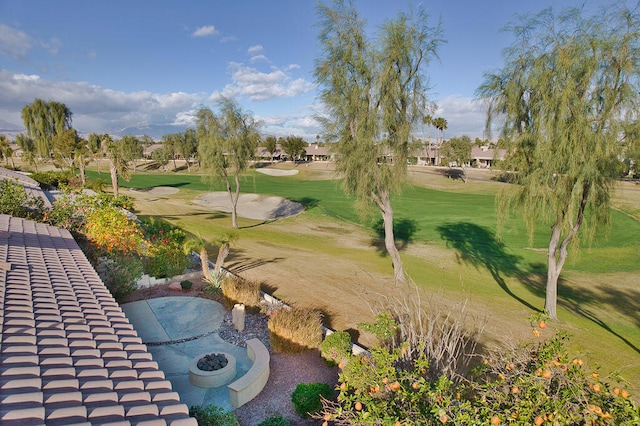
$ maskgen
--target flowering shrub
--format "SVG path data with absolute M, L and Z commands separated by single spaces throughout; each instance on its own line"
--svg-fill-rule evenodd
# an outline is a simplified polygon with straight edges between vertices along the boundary
M 454 380 L 445 373 L 435 380 L 429 380 L 429 361 L 422 351 L 415 351 L 411 362 L 407 362 L 408 352 L 414 350 L 407 343 L 394 347 L 373 347 L 370 356 L 351 356 L 339 376 L 339 394 L 337 402 L 324 401 L 324 411 L 316 416 L 325 420 L 325 426 L 331 421 L 337 424 L 399 425 L 410 424 L 470 424 L 559 425 L 640 424 L 640 409 L 629 397 L 629 393 L 621 387 L 614 387 L 603 380 L 597 372 L 587 369 L 582 359 L 569 357 L 565 347 L 566 335 L 557 335 L 545 341 L 509 349 L 504 348 L 492 354 L 462 380 Z
M 151 218 L 143 221 L 141 225 L 148 243 L 148 251 L 145 260 L 145 272 L 154 277 L 170 277 L 183 273 L 188 264 L 188 259 L 184 253 L 183 248 L 183 244 L 187 235 L 181 229 L 176 228 L 165 222 Z
M 111 206 L 106 206 L 89 211 L 86 217 L 86 236 L 92 247 L 105 254 L 116 252 L 126 255 L 146 253 L 146 243 L 142 232 L 137 223 L 129 219 L 125 213 L 119 208 Z

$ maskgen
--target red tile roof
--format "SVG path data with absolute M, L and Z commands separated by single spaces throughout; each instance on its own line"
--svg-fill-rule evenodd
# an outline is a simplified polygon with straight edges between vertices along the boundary
M 182 404 L 133 328 L 68 231 L 47 225 L 0 214 L 0 325 L 2 334 L 0 344 L 0 423 L 4 425 L 58 425 L 115 423 L 125 425 L 197 425 L 196 420 L 188 416 L 188 407 Z

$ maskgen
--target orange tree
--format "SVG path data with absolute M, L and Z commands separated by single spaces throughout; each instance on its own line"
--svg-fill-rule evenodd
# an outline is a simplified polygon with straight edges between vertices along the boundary
M 437 425 L 445 423 L 462 424 L 568 425 L 640 424 L 640 409 L 629 397 L 629 393 L 624 388 L 612 386 L 595 371 L 589 370 L 580 358 L 570 358 L 565 348 L 566 335 L 557 335 L 548 340 L 511 349 L 496 351 L 463 377 L 453 373 L 442 374 L 434 380 L 430 375 L 433 359 L 426 349 L 427 340 L 415 340 L 416 344 L 406 340 L 394 345 L 383 345 L 372 348 L 370 355 L 351 356 L 343 366 L 339 379 L 337 402 L 325 401 L 323 412 L 316 417 L 326 420 L 324 424 L 406 425 L 413 424 Z M 389 323 L 388 316 L 378 316 L 377 329 L 383 322 L 390 326 L 388 336 L 399 334 L 399 323 Z

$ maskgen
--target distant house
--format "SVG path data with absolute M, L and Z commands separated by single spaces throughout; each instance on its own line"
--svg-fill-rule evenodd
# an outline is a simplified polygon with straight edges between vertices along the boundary
M 276 149 L 275 152 L 271 153 L 264 147 L 257 147 L 255 154 L 256 159 L 264 161 L 281 161 L 286 155 L 279 145 L 276 145 Z
M 327 161 L 331 160 L 333 156 L 328 147 L 319 145 L 314 143 L 309 145 L 306 149 L 306 162 L 317 161 Z
M 506 156 L 506 149 L 496 149 L 485 145 L 480 147 L 474 146 L 471 153 L 472 161 L 477 163 L 477 167 L 482 168 L 491 168 L 494 164 L 495 161 L 503 161 Z

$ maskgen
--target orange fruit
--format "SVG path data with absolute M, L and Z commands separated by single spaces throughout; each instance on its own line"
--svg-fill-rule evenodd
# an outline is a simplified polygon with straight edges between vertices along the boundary
M 491 418 L 491 424 L 494 425 L 498 425 L 500 424 L 500 420 L 499 416 L 496 415 Z
M 389 385 L 390 389 L 395 391 L 396 390 L 400 389 L 401 385 L 400 387 L 399 381 L 398 383 L 397 381 Z
M 359 401 L 357 401 L 355 405 L 355 409 L 358 411 L 362 410 L 363 407 L 361 402 Z
M 420 385 L 419 382 L 414 382 L 412 385 L 413 389 L 415 390 L 419 389 Z
M 386 384 L 389 382 L 389 379 L 385 377 L 385 378 L 382 379 L 382 381 L 385 385 Z
M 544 423 L 544 419 L 540 416 L 537 416 L 534 421 L 534 425 L 537 426 L 539 426 L 543 424 Z
M 620 395 L 624 398 L 626 399 L 629 395 L 629 392 L 625 389 L 624 389 L 620 391 Z
M 340 386 L 341 391 L 342 390 L 346 390 L 346 383 L 342 383 Z
M 544 321 L 540 321 L 539 324 L 539 328 L 544 329 L 547 327 L 546 322 Z
M 513 386 L 511 390 L 512 393 L 515 394 L 519 393 L 519 387 L 517 386 Z
M 549 370 L 544 370 L 542 374 L 543 377 L 548 379 L 552 377 L 552 372 Z
M 449 417 L 445 414 L 443 414 L 439 416 L 439 420 L 443 423 L 447 423 L 449 419 Z
M 620 393 L 620 389 L 616 387 L 613 389 L 613 393 L 617 395 L 621 394 Z
M 600 385 L 596 383 L 595 385 L 594 383 L 593 389 L 596 393 L 601 391 L 601 389 Z
M 339 369 L 343 369 L 344 367 L 344 363 L 341 361 L 338 365 L 338 367 Z

